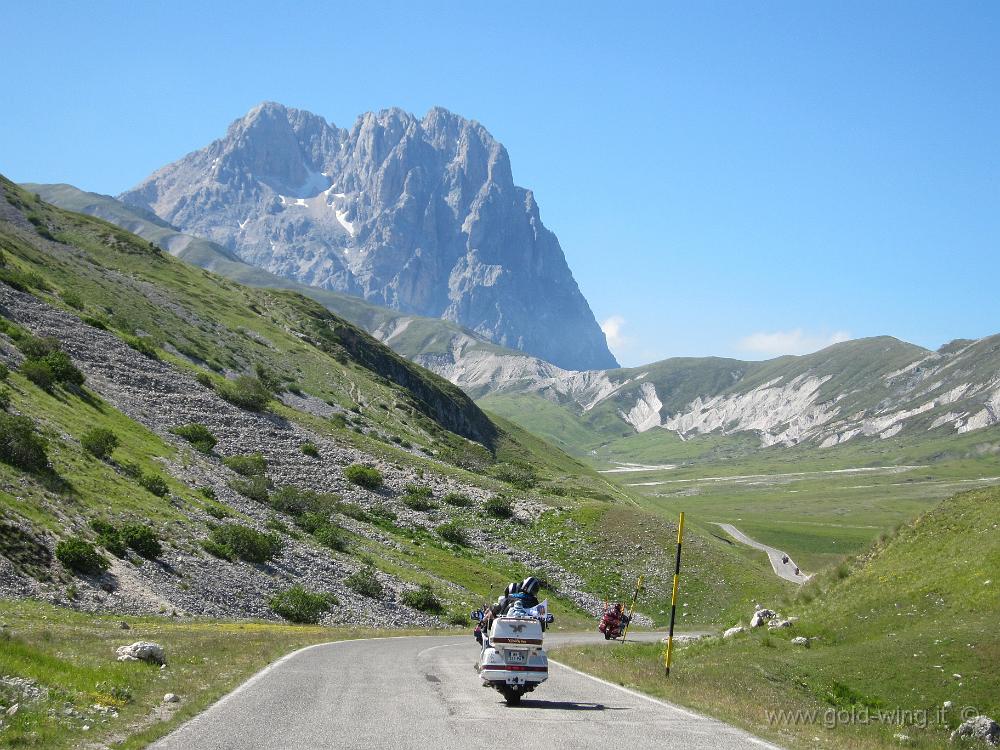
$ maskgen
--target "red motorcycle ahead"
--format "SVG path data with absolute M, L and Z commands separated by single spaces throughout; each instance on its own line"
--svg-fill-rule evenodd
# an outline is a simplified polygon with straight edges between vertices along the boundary
M 625 613 L 624 606 L 620 603 L 615 603 L 607 607 L 602 616 L 599 624 L 598 629 L 604 636 L 606 640 L 617 639 L 622 637 L 626 631 L 630 620 L 629 615 Z

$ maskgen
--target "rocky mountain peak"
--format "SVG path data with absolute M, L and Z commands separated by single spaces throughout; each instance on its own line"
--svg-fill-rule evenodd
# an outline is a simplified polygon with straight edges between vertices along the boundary
M 515 185 L 507 150 L 480 124 L 435 106 L 421 119 L 396 107 L 360 115 L 349 130 L 342 130 L 311 113 L 266 101 L 230 125 L 225 137 L 160 170 L 120 198 L 127 203 L 147 209 L 185 231 L 220 243 L 255 265 L 305 283 L 357 295 L 401 311 L 444 318 L 466 326 L 500 344 L 523 350 L 570 369 L 590 369 L 616 366 L 603 335 L 574 280 L 555 236 L 544 227 L 532 193 Z

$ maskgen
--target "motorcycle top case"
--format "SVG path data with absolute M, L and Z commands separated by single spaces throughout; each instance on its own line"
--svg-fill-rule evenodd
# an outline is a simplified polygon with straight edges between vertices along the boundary
M 543 640 L 542 626 L 536 618 L 522 618 L 500 617 L 495 620 L 491 632 L 491 642 L 497 647 L 509 645 L 530 646 L 541 647 Z

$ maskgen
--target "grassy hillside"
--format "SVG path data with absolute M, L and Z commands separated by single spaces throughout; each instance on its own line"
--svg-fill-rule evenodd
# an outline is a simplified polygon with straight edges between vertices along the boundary
M 670 679 L 663 679 L 659 647 L 633 645 L 609 651 L 567 647 L 557 657 L 607 678 L 712 714 L 790 747 L 873 748 L 900 747 L 899 733 L 912 738 L 902 744 L 913 747 L 944 747 L 948 733 L 960 722 L 963 709 L 995 717 L 1000 715 L 1000 677 L 995 668 L 1000 658 L 1000 632 L 996 627 L 996 614 L 1000 609 L 1000 525 L 1000 490 L 994 488 L 961 494 L 943 502 L 832 572 L 811 582 L 797 596 L 777 602 L 780 613 L 801 618 L 791 628 L 707 641 L 679 650 Z M 808 649 L 790 643 L 796 635 L 811 638 Z M 740 619 L 745 626 L 752 609 Z

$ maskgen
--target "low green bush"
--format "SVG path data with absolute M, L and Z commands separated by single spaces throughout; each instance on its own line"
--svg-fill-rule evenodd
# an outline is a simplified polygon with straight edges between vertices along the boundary
M 407 483 L 404 487 L 404 492 L 406 495 L 428 499 L 433 498 L 433 490 L 431 487 L 420 485 L 413 483 Z
M 155 531 L 147 525 L 135 523 L 123 525 L 119 533 L 124 544 L 146 559 L 154 559 L 162 553 L 162 546 Z
M 210 389 L 214 389 L 214 382 L 211 376 L 207 373 L 202 371 L 198 371 L 195 375 L 195 380 L 200 384 L 205 387 Z
M 343 501 L 338 501 L 334 507 L 334 511 L 344 516 L 360 521 L 365 522 L 369 520 L 369 515 L 362 506 L 354 503 Z
M 55 377 L 53 372 L 47 364 L 38 360 L 27 359 L 21 365 L 19 369 L 20 373 L 27 379 L 41 389 L 45 391 L 50 391 L 55 384 Z
M 225 380 L 218 384 L 217 391 L 222 398 L 240 408 L 252 411 L 263 411 L 266 407 L 271 398 L 271 394 L 259 379 L 255 377 L 243 375 L 233 380 Z
M 85 376 L 73 363 L 69 356 L 62 350 L 59 341 L 51 337 L 36 337 L 28 335 L 22 335 L 15 341 L 26 357 L 20 368 L 21 374 L 39 387 L 47 391 L 57 384 L 79 388 L 85 381 Z
M 237 559 L 235 553 L 227 546 L 216 541 L 211 537 L 202 541 L 202 547 L 210 554 L 218 558 L 233 561 Z
M 269 603 L 272 611 L 285 619 L 295 623 L 304 624 L 314 624 L 318 623 L 323 614 L 339 602 L 333 595 L 322 593 L 309 592 L 300 585 L 296 585 L 272 597 Z
M 402 603 L 414 609 L 431 614 L 439 614 L 444 611 L 444 607 L 442 603 L 436 595 L 433 588 L 428 584 L 421 584 L 418 589 L 405 591 L 401 597 Z
M 382 487 L 384 482 L 381 472 L 377 469 L 370 466 L 359 464 L 353 464 L 344 468 L 343 473 L 345 478 L 352 483 L 370 490 L 376 490 Z
M 105 460 L 110 457 L 113 451 L 119 446 L 120 442 L 116 434 L 109 429 L 103 428 L 93 428 L 84 433 L 81 439 L 81 446 L 89 453 L 98 459 Z
M 102 519 L 95 519 L 90 522 L 91 528 L 98 534 L 96 543 L 118 558 L 125 558 L 127 554 L 127 546 L 123 540 L 117 528 L 112 524 Z
M 333 511 L 339 499 L 337 495 L 323 494 L 289 485 L 281 488 L 271 496 L 271 505 L 276 511 L 283 512 L 296 516 L 311 512 L 321 514 L 328 518 Z
M 83 300 L 78 293 L 71 289 L 67 289 L 60 292 L 60 297 L 65 304 L 75 309 L 79 310 L 83 309 L 84 305 Z
M 259 451 L 252 454 L 230 456 L 222 459 L 223 464 L 236 473 L 248 477 L 266 474 L 267 463 L 265 458 Z
M 407 494 L 402 497 L 402 503 L 412 510 L 423 512 L 429 511 L 437 507 L 436 504 L 425 496 L 417 496 Z
M 472 501 L 468 494 L 457 492 L 449 492 L 442 497 L 443 502 L 454 507 L 468 507 L 472 505 Z
M 48 467 L 47 445 L 45 439 L 37 433 L 34 424 L 29 417 L 18 415 L 13 415 L 0 411 L 0 461 L 24 470 L 34 472 L 42 471 Z
M 215 504 L 210 504 L 205 507 L 205 513 L 214 518 L 221 520 L 232 516 L 232 513 L 228 509 L 221 505 Z
M 506 462 L 497 464 L 488 471 L 490 475 L 519 489 L 526 490 L 537 486 L 537 476 L 534 467 L 528 464 L 519 462 Z
M 273 531 L 285 534 L 291 533 L 291 529 L 282 521 L 275 516 L 271 516 L 265 523 L 265 527 Z
M 349 548 L 348 538 L 340 527 L 330 523 L 326 523 L 314 531 L 313 534 L 316 540 L 322 545 L 339 552 L 346 552 Z
M 370 509 L 369 514 L 369 518 L 374 524 L 389 525 L 393 524 L 397 519 L 397 515 L 391 509 L 384 505 L 379 505 Z
M 310 442 L 308 442 L 301 445 L 300 448 L 301 452 L 305 455 L 314 458 L 319 458 L 320 455 L 318 447 L 314 444 Z
M 230 559 L 234 557 L 252 563 L 264 563 L 274 558 L 280 552 L 282 545 L 280 537 L 275 534 L 265 534 L 249 527 L 238 524 L 226 524 L 215 527 L 210 534 L 210 541 L 217 547 L 229 552 Z
M 441 448 L 438 453 L 440 458 L 447 462 L 470 471 L 478 473 L 485 473 L 494 463 L 494 456 L 485 448 L 477 443 L 467 442 L 459 446 L 447 445 Z
M 0 361 L 0 381 L 7 381 L 10 371 L 8 366 Z
M 145 356 L 151 359 L 159 359 L 159 355 L 155 346 L 151 341 L 146 338 L 128 334 L 123 334 L 122 339 L 128 346 Z
M 0 410 L 4 410 L 8 409 L 11 403 L 11 395 L 10 391 L 6 388 L 0 388 Z
M 384 587 L 377 577 L 375 569 L 370 565 L 360 569 L 346 578 L 344 582 L 346 586 L 355 592 L 363 596 L 375 599 L 381 599 L 384 594 Z
M 19 291 L 30 293 L 32 289 L 45 290 L 48 286 L 42 276 L 34 272 L 26 272 L 12 266 L 0 267 L 0 280 Z M 44 231 L 48 235 L 48 229 L 39 230 L 40 235 Z
M 98 534 L 97 541 L 99 545 L 118 558 L 126 558 L 128 547 L 116 529 L 112 528 L 110 530 L 104 531 Z
M 66 568 L 78 574 L 89 575 L 97 575 L 106 571 L 109 566 L 107 559 L 102 556 L 91 543 L 80 537 L 72 537 L 58 542 L 56 549 L 56 557 Z
M 167 495 L 169 491 L 169 487 L 165 479 L 158 474 L 142 473 L 138 479 L 138 483 L 149 492 L 159 497 L 163 497 Z
M 496 518 L 505 519 L 513 516 L 513 505 L 511 499 L 503 496 L 496 496 L 486 501 L 484 505 L 484 510 L 487 514 Z
M 171 428 L 170 432 L 189 442 L 198 451 L 206 454 L 210 454 L 217 443 L 217 439 L 205 425 L 198 423 L 191 423 Z
M 298 527 L 309 533 L 313 533 L 329 523 L 329 516 L 316 512 L 306 512 L 299 515 L 295 516 L 294 521 Z
M 436 531 L 445 541 L 462 546 L 467 546 L 469 542 L 467 531 L 462 525 L 455 521 L 451 521 L 437 527 Z
M 267 503 L 269 499 L 268 483 L 265 477 L 258 475 L 232 481 L 229 486 L 235 491 L 248 498 L 263 503 Z

